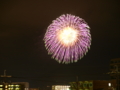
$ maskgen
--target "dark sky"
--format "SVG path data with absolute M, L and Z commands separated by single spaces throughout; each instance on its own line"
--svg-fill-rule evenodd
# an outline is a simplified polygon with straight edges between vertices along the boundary
M 47 0 L 0 0 L 0 73 L 1 75 L 6 68 L 7 74 L 16 77 L 20 78 L 13 78 L 12 81 L 20 81 L 29 82 L 31 87 L 45 87 L 48 85 L 56 84 L 61 82 L 65 84 L 72 81 L 75 81 L 77 75 L 79 78 L 79 80 L 100 80 L 109 79 L 110 76 L 102 74 L 109 71 L 109 64 L 110 60 L 116 58 L 120 58 L 120 8 L 118 0 Z M 76 63 L 66 65 L 64 64 L 60 64 L 56 61 L 52 59 L 50 55 L 47 54 L 47 50 L 45 48 L 43 38 L 47 28 L 52 21 L 58 17 L 63 14 L 68 14 L 66 13 L 72 14 L 78 16 L 82 18 L 87 22 L 91 29 L 90 30 L 92 38 L 92 42 L 91 47 L 87 54 L 80 60 Z

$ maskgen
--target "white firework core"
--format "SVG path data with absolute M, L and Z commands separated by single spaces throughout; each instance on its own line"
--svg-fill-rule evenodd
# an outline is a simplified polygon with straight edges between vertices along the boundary
M 58 33 L 58 39 L 61 43 L 62 44 L 66 46 L 71 45 L 72 45 L 76 42 L 78 33 L 77 30 L 74 29 L 70 27 L 65 27 L 65 29 L 64 27 L 62 31 L 61 29 Z

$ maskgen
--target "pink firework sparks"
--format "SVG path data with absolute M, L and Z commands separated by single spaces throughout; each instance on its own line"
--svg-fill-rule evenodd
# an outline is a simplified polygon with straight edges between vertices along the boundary
M 89 28 L 90 29 L 86 22 L 81 18 L 78 17 L 70 14 L 65 14 L 67 15 L 62 15 L 51 23 L 47 29 L 46 33 L 44 37 L 45 44 L 46 48 L 48 51 L 48 53 L 52 55 L 52 58 L 56 59 L 59 63 L 66 63 L 64 64 L 76 62 L 84 56 L 90 47 L 91 43 L 91 37 L 90 32 Z

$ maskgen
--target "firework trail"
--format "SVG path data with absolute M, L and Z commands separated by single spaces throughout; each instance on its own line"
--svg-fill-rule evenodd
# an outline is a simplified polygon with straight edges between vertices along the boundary
M 83 19 L 76 16 L 69 14 L 65 14 L 67 15 L 62 15 L 58 18 L 55 20 L 53 20 L 52 25 L 51 23 L 47 29 L 46 33 L 44 37 L 44 40 L 47 51 L 48 49 L 48 54 L 50 54 L 53 56 L 51 57 L 55 59 L 60 63 L 66 63 L 64 64 L 76 62 L 84 56 L 90 47 L 91 43 L 91 37 L 89 29 L 90 29 L 86 22 Z

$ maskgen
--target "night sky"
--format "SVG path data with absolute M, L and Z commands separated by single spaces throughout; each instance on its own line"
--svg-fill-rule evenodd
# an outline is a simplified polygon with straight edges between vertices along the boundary
M 47 0 L 0 0 L 0 75 L 3 74 L 3 70 L 7 70 L 7 74 L 13 76 L 12 81 L 16 81 L 29 82 L 31 87 L 45 87 L 49 85 L 56 84 L 67 84 L 70 82 L 76 81 L 76 77 L 77 75 L 79 80 L 108 80 L 109 76 L 102 73 L 109 72 L 109 66 L 110 60 L 116 58 L 120 58 L 120 8 L 118 0 Z M 68 14 L 72 14 L 78 16 L 82 18 L 87 22 L 91 29 L 90 30 L 91 36 L 92 38 L 91 47 L 87 54 L 80 60 L 76 63 L 67 64 L 59 64 L 58 62 L 51 58 L 51 56 L 47 54 L 47 51 L 44 45 L 44 41 L 43 40 L 47 27 L 51 24 L 52 20 L 56 19 L 58 17 L 63 14 Z

